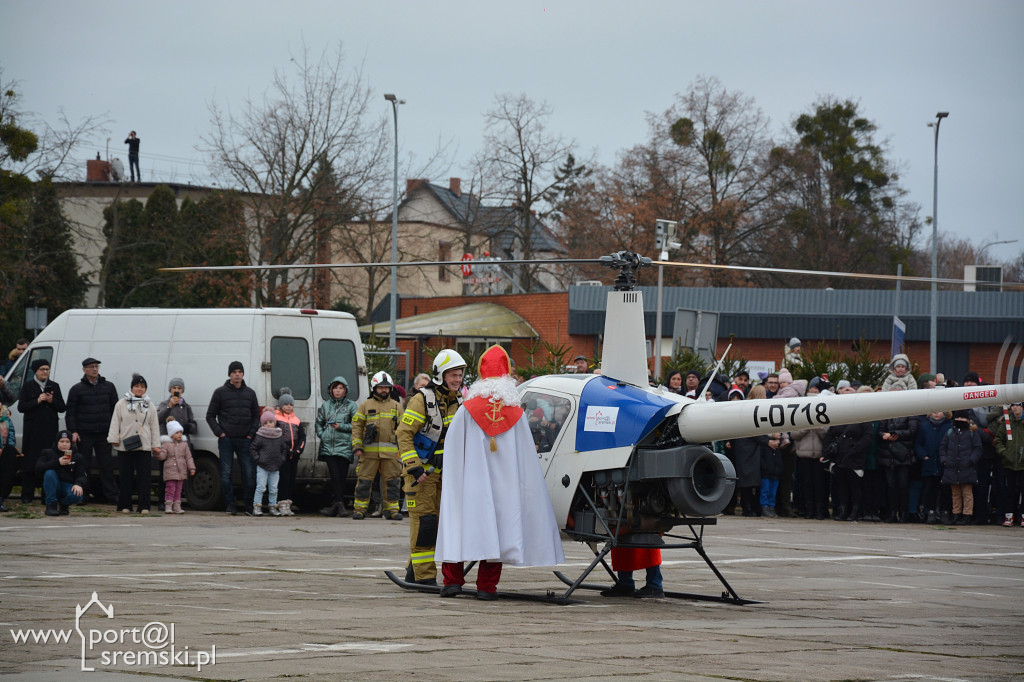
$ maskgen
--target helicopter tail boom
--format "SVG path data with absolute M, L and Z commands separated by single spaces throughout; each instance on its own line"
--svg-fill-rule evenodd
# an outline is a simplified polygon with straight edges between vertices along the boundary
M 687 442 L 696 443 L 789 431 L 793 431 L 893 418 L 1005 404 L 1024 400 L 1024 384 L 999 385 L 861 394 L 837 395 L 714 403 L 693 403 L 686 406 L 678 417 L 679 432 Z

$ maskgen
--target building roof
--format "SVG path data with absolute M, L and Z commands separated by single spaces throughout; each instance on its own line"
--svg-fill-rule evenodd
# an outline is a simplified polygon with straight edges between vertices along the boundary
M 719 337 L 734 335 L 738 338 L 784 338 L 825 339 L 890 338 L 893 318 L 895 312 L 907 325 L 906 340 L 929 339 L 930 313 L 930 291 L 900 291 L 897 313 L 895 290 L 861 290 L 665 287 L 663 293 L 663 335 L 671 337 L 677 308 L 719 312 Z M 972 343 L 982 342 L 1002 343 L 1006 337 L 1024 338 L 1024 297 L 1018 292 L 979 292 L 941 291 L 937 295 L 938 341 Z M 569 288 L 569 334 L 602 334 L 607 295 L 611 287 L 575 286 Z M 643 294 L 647 335 L 654 334 L 657 300 L 657 287 L 639 287 Z
M 493 303 L 476 303 L 403 318 L 396 322 L 396 336 L 400 338 L 434 337 L 441 336 L 467 338 L 502 339 L 527 338 L 535 338 L 539 336 L 535 329 L 524 319 L 509 309 Z M 362 325 L 359 330 L 363 333 L 375 333 L 379 335 L 388 333 L 389 328 L 386 322 Z
M 430 183 L 424 183 L 418 186 L 431 193 L 445 210 L 457 221 L 464 224 L 476 224 L 487 234 L 497 241 L 497 245 L 504 250 L 512 250 L 516 236 L 519 231 L 518 225 L 520 212 L 515 206 L 484 206 L 476 195 L 468 193 L 457 194 L 448 188 Z M 561 253 L 568 253 L 567 249 L 541 220 L 532 214 L 530 217 L 532 232 L 533 251 Z

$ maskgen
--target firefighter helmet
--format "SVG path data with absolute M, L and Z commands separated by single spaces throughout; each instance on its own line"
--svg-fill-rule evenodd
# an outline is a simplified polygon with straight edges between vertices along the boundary
M 435 385 L 443 385 L 443 376 L 444 372 L 452 369 L 465 368 L 467 364 L 460 354 L 453 350 L 449 349 L 442 349 L 435 357 L 432 364 L 432 371 L 433 375 L 432 380 Z
M 393 382 L 391 376 L 383 371 L 381 371 L 374 374 L 370 381 L 371 392 L 378 386 L 393 387 Z

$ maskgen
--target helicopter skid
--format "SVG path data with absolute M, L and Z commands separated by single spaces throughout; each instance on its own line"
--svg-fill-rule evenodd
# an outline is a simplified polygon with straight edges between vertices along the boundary
M 582 604 L 586 602 L 558 596 L 550 592 L 545 595 L 539 595 L 510 592 L 497 592 L 498 600 L 509 600 L 535 602 L 563 605 Z M 434 594 L 440 594 L 441 585 L 426 585 L 413 582 L 408 582 L 400 578 L 391 571 L 384 571 L 390 580 L 403 589 Z M 460 596 L 475 598 L 477 591 L 464 586 Z

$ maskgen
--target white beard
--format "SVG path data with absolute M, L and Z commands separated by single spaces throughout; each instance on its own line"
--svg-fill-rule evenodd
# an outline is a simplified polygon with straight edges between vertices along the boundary
M 468 392 L 466 399 L 482 397 L 492 400 L 499 400 L 506 406 L 519 406 L 520 402 L 514 379 L 507 375 L 502 377 L 482 379 L 473 383 Z

